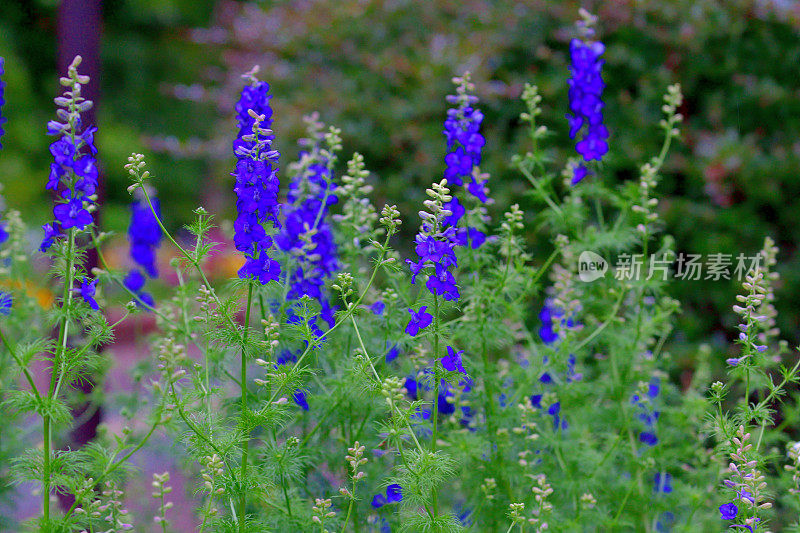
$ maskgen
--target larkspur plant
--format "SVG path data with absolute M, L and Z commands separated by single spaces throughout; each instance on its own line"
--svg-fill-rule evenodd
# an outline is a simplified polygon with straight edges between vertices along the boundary
M 107 236 L 94 222 L 97 170 L 93 128 L 80 121 L 90 103 L 81 98 L 80 57 L 70 65 L 56 120 L 49 124 L 54 162 L 46 188 L 55 194 L 54 215 L 41 246 L 51 260 L 50 280 L 60 296 L 42 298 L 29 268 L 26 228 L 17 212 L 6 212 L 0 267 L 5 280 L 0 298 L 0 401 L 13 427 L 28 428 L 23 439 L 0 438 L 0 475 L 23 489 L 33 483 L 42 500 L 40 513 L 20 527 L 47 532 L 127 531 L 141 528 L 234 532 L 283 531 L 658 531 L 767 530 L 772 519 L 782 524 L 800 511 L 799 444 L 788 442 L 776 412 L 798 377 L 799 364 L 774 372 L 790 354 L 775 325 L 776 246 L 769 238 L 737 301 L 741 353 L 727 359 L 729 383 L 713 382 L 710 349 L 704 348 L 691 382 L 678 386 L 671 378 L 677 368 L 665 347 L 680 305 L 666 295 L 666 282 L 657 278 L 578 280 L 575 262 L 581 251 L 670 255 L 674 241 L 662 233 L 653 194 L 680 121 L 681 87 L 670 86 L 664 99 L 663 146 L 642 167 L 639 183 L 619 183 L 595 164 L 592 179 L 581 181 L 584 165 L 611 150 L 602 112 L 601 44 L 592 40 L 594 17 L 583 12 L 580 38 L 570 44 L 574 67 L 569 85 L 571 136 L 588 127 L 577 149 L 584 162 L 569 160 L 558 170 L 547 148 L 552 132 L 538 121 L 543 99 L 531 84 L 522 93 L 530 150 L 510 159 L 531 186 L 528 213 L 515 204 L 499 217 L 491 213 L 490 178 L 480 170 L 483 120 L 468 73 L 456 78 L 445 119 L 446 159 L 419 212 L 416 236 L 406 260 L 391 245 L 400 239 L 401 215 L 392 204 L 379 210 L 371 203 L 365 159 L 356 153 L 338 174 L 341 133 L 310 116 L 300 158 L 282 180 L 274 138 L 269 85 L 248 72 L 236 108 L 239 134 L 233 144 L 236 217 L 230 233 L 241 264 L 236 279 L 215 286 L 210 280 L 213 216 L 200 206 L 187 239 L 171 233 L 143 154 L 132 154 L 125 167 L 131 178 L 130 270 L 115 272 L 103 253 Z M 77 385 L 86 377 L 98 382 L 107 366 L 99 347 L 112 341 L 114 328 L 143 310 L 154 315 L 150 363 L 137 369 L 137 390 L 109 401 L 128 422 L 116 431 L 104 426 L 86 447 L 57 449 L 71 421 L 70 409 L 84 401 Z M 159 435 L 185 458 L 151 480 L 154 515 L 135 516 L 127 487 L 137 486 L 129 461 Z M 194 524 L 177 524 L 172 482 L 184 478 L 196 510 Z M 163 238 L 173 250 L 174 287 L 160 280 L 156 255 Z M 533 256 L 528 239 L 534 227 L 547 228 L 550 256 Z M 96 250 L 100 267 L 88 273 L 84 264 L 87 250 Z M 116 323 L 108 324 L 103 311 L 123 307 Z M 55 505 L 57 494 L 72 496 L 67 506 Z M 788 444 L 787 461 L 774 451 Z M 2 527 L 19 530 L 9 515 Z M 155 292 L 143 292 L 148 277 Z

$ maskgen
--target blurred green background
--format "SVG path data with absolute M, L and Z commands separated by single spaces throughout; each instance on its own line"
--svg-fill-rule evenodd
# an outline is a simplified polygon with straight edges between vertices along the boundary
M 485 115 L 484 170 L 490 172 L 495 216 L 516 200 L 531 210 L 539 209 L 522 195 L 527 187 L 509 164 L 512 155 L 529 148 L 518 118 L 523 82 L 537 84 L 544 98 L 542 119 L 554 133 L 549 144 L 557 166 L 573 153 L 564 116 L 567 109 L 568 45 L 580 5 L 600 15 L 600 37 L 606 44 L 606 122 L 611 132 L 611 151 L 604 164 L 603 179 L 612 182 L 638 179 L 638 166 L 658 151 L 661 96 L 669 83 L 680 82 L 685 93 L 683 140 L 669 157 L 659 189 L 660 211 L 683 253 L 755 254 L 768 234 L 780 245 L 779 327 L 792 344 L 800 341 L 800 311 L 792 300 L 800 291 L 797 244 L 800 236 L 800 213 L 795 200 L 800 192 L 800 5 L 790 0 L 612 0 L 603 2 L 475 0 L 371 0 L 243 2 L 180 0 L 112 0 L 103 2 L 98 146 L 107 186 L 104 226 L 122 232 L 127 224 L 127 177 L 122 167 L 131 151 L 147 153 L 169 225 L 177 228 L 201 202 L 225 219 L 232 211 L 230 142 L 235 134 L 232 110 L 244 71 L 259 63 L 262 78 L 272 83 L 275 140 L 284 168 L 295 157 L 304 114 L 319 110 L 322 121 L 342 127 L 346 160 L 354 149 L 364 154 L 372 175 L 376 204 L 398 203 L 410 232 L 425 186 L 442 175 L 445 147 L 441 130 L 452 76 L 471 70 Z M 7 203 L 21 210 L 33 226 L 48 217 L 49 200 L 43 189 L 50 160 L 44 123 L 55 113 L 51 100 L 57 93 L 58 1 L 4 2 L 0 16 L 0 56 L 6 57 L 6 133 L 0 158 L 0 174 Z M 684 368 L 691 369 L 697 340 L 711 341 L 719 352 L 728 350 L 735 317 L 730 311 L 738 284 L 725 281 L 675 282 L 671 291 L 685 306 L 670 346 Z M 545 245 L 530 226 L 530 241 L 540 250 Z

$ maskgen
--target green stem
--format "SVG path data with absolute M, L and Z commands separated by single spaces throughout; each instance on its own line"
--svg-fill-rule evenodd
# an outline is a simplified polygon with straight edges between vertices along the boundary
M 341 533 L 345 533 L 351 515 L 354 507 L 356 490 L 356 481 L 357 480 L 353 479 L 353 490 L 352 490 L 350 502 L 348 506 L 348 511 L 344 523 L 342 527 Z M 354 530 L 358 529 L 355 518 L 354 515 Z
M 251 305 L 253 290 L 253 282 L 248 282 L 248 291 L 245 314 L 244 325 L 244 331 L 242 337 L 242 344 L 240 378 L 241 401 L 240 424 L 244 427 L 246 423 L 247 405 L 247 341 L 249 329 Z M 248 431 L 243 444 L 242 460 L 240 473 L 241 485 L 241 490 L 239 506 L 239 529 L 240 533 L 246 533 L 246 527 L 245 522 L 247 499 L 247 491 L 245 487 L 249 454 L 250 432 Z
M 382 383 L 382 382 L 367 351 L 354 317 L 351 316 L 351 320 L 361 348 L 378 383 Z M 408 421 L 406 421 L 406 426 L 410 433 L 419 451 L 422 453 L 423 449 Z M 402 416 L 402 414 L 393 399 L 391 399 L 390 404 L 391 409 L 395 411 Z
M 72 294 L 75 266 L 74 262 L 75 228 L 69 228 L 66 254 L 67 264 L 66 264 L 62 304 L 64 311 L 64 317 L 60 324 L 59 331 L 58 343 L 51 371 L 51 377 L 46 408 L 50 408 L 57 393 L 57 384 L 60 380 L 60 373 L 61 361 L 66 350 L 69 322 L 69 313 L 72 301 Z M 43 489 L 43 512 L 44 522 L 49 527 L 50 514 L 51 470 L 51 417 L 46 413 L 43 417 L 43 467 L 42 471 Z
M 528 286 L 535 284 L 547 270 L 552 263 L 559 254 L 561 252 L 557 247 L 548 257 L 545 262 L 537 271 L 537 272 L 531 280 Z
M 550 196 L 542 187 L 538 180 L 535 179 L 530 172 L 524 165 L 520 164 L 518 167 L 521 172 L 540 194 L 541 196 L 551 209 L 557 213 L 563 218 L 564 218 L 563 212 L 550 197 Z
M 291 505 L 289 497 L 288 492 L 287 484 L 284 475 L 281 475 L 281 484 L 286 504 L 288 516 L 292 517 Z
M 624 291 L 618 299 L 614 307 L 606 320 L 587 337 L 576 346 L 573 350 L 575 352 L 579 351 L 601 333 L 615 318 L 624 297 Z
M 180 404 L 176 392 L 174 388 L 174 384 L 170 384 L 171 393 L 180 417 L 191 431 L 207 444 L 222 458 L 232 477 L 234 474 L 233 470 L 225 459 L 226 453 L 222 450 L 196 427 L 188 418 L 183 408 Z
M 164 507 L 165 503 L 164 498 L 164 491 L 163 486 L 160 490 L 160 504 L 161 520 L 162 532 L 167 533 L 166 512 Z
M 434 291 L 434 339 L 433 362 L 435 382 L 434 383 L 434 396 L 432 410 L 432 429 L 431 452 L 435 454 L 437 450 L 438 428 L 438 401 L 440 389 L 440 381 L 438 361 L 439 349 L 439 302 L 438 293 Z M 432 503 L 434 518 L 438 517 L 438 487 L 434 487 L 432 493 Z

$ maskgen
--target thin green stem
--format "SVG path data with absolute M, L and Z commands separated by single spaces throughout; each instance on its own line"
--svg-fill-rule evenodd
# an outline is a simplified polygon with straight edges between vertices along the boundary
M 438 360 L 439 352 L 439 329 L 440 325 L 439 300 L 438 293 L 434 290 L 434 339 L 433 362 L 435 382 L 434 383 L 434 395 L 432 413 L 432 429 L 431 452 L 435 454 L 437 450 L 438 428 L 438 401 L 440 389 L 440 381 Z M 434 487 L 432 493 L 432 503 L 434 518 L 438 517 L 438 487 Z
M 60 323 L 58 341 L 51 371 L 51 377 L 46 408 L 50 408 L 57 392 L 57 384 L 60 380 L 62 359 L 65 353 L 68 334 L 70 309 L 72 301 L 72 293 L 74 277 L 74 263 L 75 229 L 70 227 L 68 234 L 66 257 L 66 263 L 62 304 L 64 315 L 63 319 Z M 46 413 L 43 417 L 43 466 L 42 470 L 43 492 L 43 513 L 44 523 L 49 525 L 50 515 L 51 471 L 51 417 Z
M 283 494 L 285 499 L 288 516 L 292 517 L 291 505 L 288 493 L 288 489 L 285 477 L 282 473 L 281 478 L 281 483 Z
M 518 168 L 526 178 L 534 187 L 551 209 L 563 218 L 564 216 L 563 212 L 560 208 L 550 197 L 549 193 L 543 189 L 541 183 L 533 177 L 529 170 L 521 163 Z
M 242 344 L 240 378 L 241 401 L 240 414 L 240 424 L 244 427 L 247 423 L 246 419 L 248 407 L 247 404 L 247 343 L 249 328 L 251 307 L 253 291 L 253 283 L 249 281 L 245 313 L 244 326 L 244 331 L 242 337 Z M 240 473 L 241 487 L 241 491 L 239 505 L 239 529 L 240 533 L 246 533 L 246 522 L 245 522 L 247 499 L 246 479 L 249 456 L 250 432 L 248 431 L 243 443 L 243 449 Z
M 596 337 L 615 319 L 624 297 L 624 291 L 617 300 L 614 307 L 606 320 L 588 336 L 573 349 L 574 353 L 579 351 Z
M 379 375 L 368 353 L 362 338 L 358 327 L 354 317 L 351 316 L 351 320 L 361 348 L 378 383 L 382 383 Z M 419 451 L 422 453 L 423 449 L 409 423 L 406 420 L 406 425 Z M 402 414 L 393 399 L 390 404 L 391 409 L 395 411 L 402 416 Z

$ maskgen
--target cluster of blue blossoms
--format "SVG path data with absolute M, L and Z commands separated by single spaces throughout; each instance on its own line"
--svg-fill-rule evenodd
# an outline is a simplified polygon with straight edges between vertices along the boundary
M 416 243 L 415 250 L 419 258 L 417 262 L 406 259 L 412 273 L 412 284 L 416 283 L 416 278 L 426 267 L 433 266 L 434 270 L 426 282 L 426 286 L 433 295 L 441 295 L 445 300 L 452 301 L 459 299 L 460 295 L 451 269 L 457 266 L 457 260 L 454 248 L 455 244 L 454 240 L 455 228 L 449 227 L 436 233 L 428 233 L 424 230 L 430 224 L 426 221 L 423 225 L 423 231 L 416 236 Z
M 297 258 L 297 263 L 292 271 L 286 273 L 289 286 L 287 300 L 297 302 L 305 295 L 318 301 L 321 310 L 319 315 L 329 327 L 333 327 L 335 307 L 331 305 L 325 290 L 325 284 L 339 268 L 336 246 L 332 229 L 327 219 L 328 208 L 338 202 L 338 198 L 333 192 L 336 188 L 328 161 L 320 152 L 321 135 L 314 135 L 310 152 L 302 151 L 299 158 L 310 160 L 310 164 L 291 181 L 287 197 L 287 203 L 284 207 L 284 226 L 275 239 L 280 249 Z M 316 336 L 324 334 L 316 317 L 308 322 Z M 287 311 L 290 324 L 301 319 L 290 307 Z
M 571 113 L 567 115 L 570 138 L 574 140 L 586 124 L 585 136 L 576 143 L 576 149 L 585 162 L 600 161 L 609 149 L 607 141 L 609 133 L 603 122 L 603 108 L 602 93 L 605 85 L 602 78 L 602 68 L 604 61 L 599 58 L 606 49 L 601 42 L 588 40 L 593 36 L 593 30 L 583 26 L 586 40 L 574 38 L 570 43 L 571 68 L 572 76 L 568 82 L 569 86 L 568 94 Z M 572 181 L 573 185 L 578 183 L 588 174 L 588 170 L 584 164 L 580 164 L 575 169 Z
M 457 95 L 448 95 L 445 99 L 456 107 L 448 109 L 443 131 L 447 145 L 444 176 L 451 190 L 456 186 L 461 187 L 467 181 L 466 190 L 483 204 L 488 202 L 487 180 L 476 172 L 481 162 L 481 153 L 486 138 L 479 132 L 484 114 L 473 106 L 478 102 L 478 98 L 470 93 L 475 88 L 469 81 L 469 74 L 463 76 L 453 80 L 457 87 Z M 457 244 L 464 246 L 470 245 L 476 249 L 486 241 L 486 234 L 472 227 L 461 227 L 455 232 L 454 237 Z M 443 220 L 449 226 L 456 228 L 466 213 L 465 208 L 454 193 L 452 199 L 443 206 L 452 213 Z
M 268 256 L 268 252 L 273 243 L 271 236 L 267 234 L 264 224 L 269 221 L 275 229 L 278 225 L 278 200 L 279 180 L 277 176 L 279 153 L 271 148 L 273 136 L 268 128 L 272 122 L 272 111 L 270 105 L 269 84 L 252 79 L 252 83 L 244 87 L 235 108 L 237 114 L 239 133 L 233 144 L 233 151 L 237 158 L 235 170 L 232 174 L 236 179 L 235 186 L 237 217 L 234 223 L 234 241 L 236 248 L 245 255 L 245 263 L 237 274 L 243 279 L 254 278 L 264 285 L 280 277 L 280 264 Z
M 65 230 L 72 228 L 83 230 L 94 221 L 90 211 L 94 206 L 94 198 L 98 185 L 98 171 L 96 160 L 97 149 L 94 144 L 95 127 L 82 128 L 80 112 L 90 109 L 92 102 L 84 99 L 80 96 L 82 84 L 88 83 L 88 77 L 77 74 L 76 66 L 81 62 L 77 57 L 69 69 L 69 77 L 61 80 L 68 87 L 63 96 L 55 99 L 56 104 L 62 108 L 57 110 L 58 120 L 48 121 L 47 134 L 60 137 L 50 145 L 50 151 L 53 156 L 46 188 L 57 193 L 57 199 L 53 212 L 55 221 L 43 226 L 45 236 L 40 248 L 44 252 L 52 245 L 55 238 Z
M 485 138 L 479 131 L 484 116 L 480 110 L 473 107 L 479 98 L 468 93 L 474 89 L 467 74 L 461 78 L 454 78 L 454 82 L 457 86 L 457 95 L 447 95 L 447 102 L 456 106 L 448 109 L 443 131 L 447 144 L 447 153 L 445 157 L 446 169 L 444 175 L 449 185 L 464 186 L 464 180 L 469 180 L 466 186 L 469 193 L 485 204 L 488 200 L 485 180 L 480 180 L 472 171 L 481 164 L 481 149 L 485 144 Z M 455 226 L 463 214 L 464 209 L 455 198 L 450 205 L 454 207 L 452 218 L 455 222 L 450 225 Z
M 154 306 L 153 296 L 143 290 L 147 276 L 151 278 L 158 278 L 158 272 L 156 258 L 156 251 L 161 242 L 162 232 L 157 220 L 147 203 L 136 200 L 130 204 L 131 216 L 128 237 L 130 244 L 129 255 L 137 267 L 130 270 L 124 281 L 125 286 L 131 291 L 136 294 L 143 306 L 150 307 Z M 151 202 L 156 214 L 160 219 L 160 204 L 158 199 L 151 196 Z

